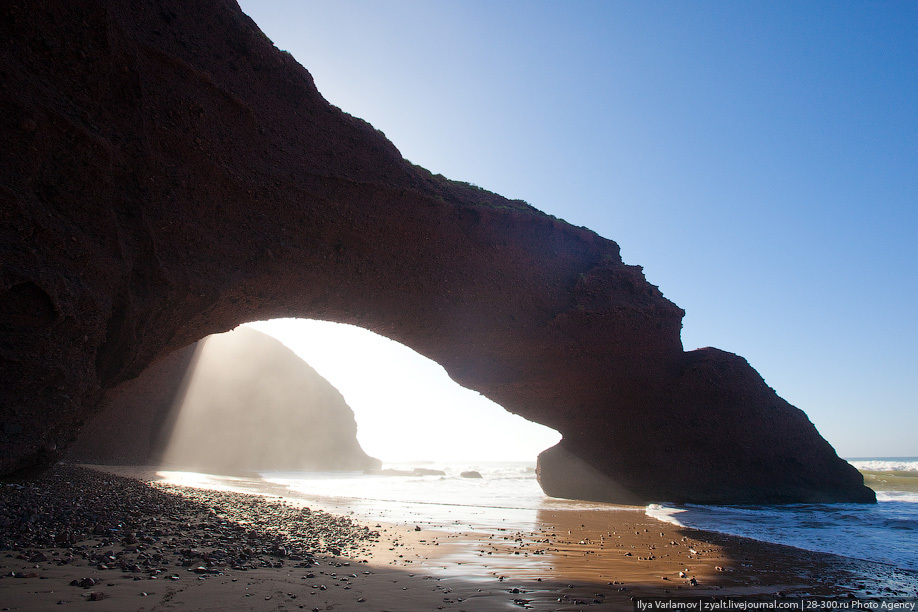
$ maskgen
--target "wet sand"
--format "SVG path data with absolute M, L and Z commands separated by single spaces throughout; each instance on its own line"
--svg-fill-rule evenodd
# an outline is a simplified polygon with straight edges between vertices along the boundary
M 152 483 L 154 471 L 108 468 L 108 473 L 61 465 L 37 482 L 0 488 L 0 610 L 98 609 L 102 610 L 470 610 L 633 610 L 633 597 L 800 595 L 916 596 L 918 575 L 882 565 L 678 527 L 649 518 L 639 508 L 616 511 L 540 511 L 535 529 L 527 531 L 448 533 L 413 524 L 361 523 L 358 519 L 305 508 L 297 501 Z

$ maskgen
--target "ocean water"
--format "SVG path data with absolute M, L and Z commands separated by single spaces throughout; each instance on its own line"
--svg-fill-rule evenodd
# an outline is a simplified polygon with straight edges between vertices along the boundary
M 622 510 L 623 506 L 549 498 L 542 493 L 535 476 L 534 463 L 520 463 L 388 464 L 383 467 L 409 472 L 415 468 L 443 471 L 443 475 L 367 475 L 360 473 L 267 472 L 252 478 L 217 477 L 199 474 L 169 473 L 170 479 L 179 483 L 300 498 L 336 512 L 355 515 L 365 520 L 412 524 L 449 531 L 533 531 L 538 527 L 541 510 Z M 657 504 L 629 509 L 678 525 L 718 532 L 888 564 L 902 569 L 918 571 L 918 457 L 849 459 L 865 476 L 866 482 L 877 491 L 878 504 L 800 504 L 776 506 L 714 506 Z M 463 478 L 462 471 L 477 470 L 483 478 Z
M 352 512 L 366 519 L 398 523 L 406 522 L 449 531 L 478 530 L 530 530 L 537 523 L 539 510 L 621 509 L 617 506 L 545 497 L 537 482 L 534 462 L 487 462 L 482 463 L 404 463 L 386 464 L 384 468 L 405 471 L 418 469 L 443 471 L 443 475 L 367 475 L 360 473 L 287 473 L 275 472 L 261 474 L 265 481 L 282 487 L 305 499 L 314 499 L 334 509 Z M 462 478 L 462 472 L 477 471 L 482 478 Z
M 794 504 L 778 506 L 720 506 L 660 504 L 648 506 L 647 515 L 678 525 L 742 536 L 769 542 L 789 545 L 808 550 L 831 553 L 888 564 L 900 568 L 918 571 L 918 457 L 894 458 L 853 458 L 847 460 L 864 474 L 866 484 L 877 491 L 877 505 L 851 504 Z

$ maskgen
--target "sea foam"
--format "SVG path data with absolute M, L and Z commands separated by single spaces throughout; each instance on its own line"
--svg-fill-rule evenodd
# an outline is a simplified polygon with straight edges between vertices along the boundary
M 795 504 L 768 506 L 721 506 L 654 504 L 644 510 L 651 517 L 677 525 L 740 536 L 811 550 L 884 563 L 911 570 L 918 570 L 918 549 L 915 545 L 918 534 L 918 457 L 898 458 L 868 458 L 848 459 L 852 464 L 864 473 L 866 483 L 877 491 L 878 504 Z
M 876 471 L 893 471 L 918 472 L 918 458 L 914 457 L 905 457 L 901 458 L 855 458 L 847 459 L 848 462 L 859 470 Z

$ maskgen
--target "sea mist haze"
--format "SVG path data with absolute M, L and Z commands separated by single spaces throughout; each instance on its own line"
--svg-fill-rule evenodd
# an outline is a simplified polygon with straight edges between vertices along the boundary
M 456 384 L 441 366 L 404 345 L 359 327 L 324 321 L 300 319 L 275 319 L 249 323 L 245 325 L 279 339 L 339 390 L 353 411 L 358 425 L 357 438 L 365 452 L 385 462 L 430 460 L 443 461 L 528 461 L 560 440 L 560 433 L 510 413 L 480 394 Z

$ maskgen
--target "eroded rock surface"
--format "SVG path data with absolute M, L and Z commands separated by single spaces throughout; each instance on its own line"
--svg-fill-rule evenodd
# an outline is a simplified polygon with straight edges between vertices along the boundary
M 97 410 L 80 430 L 76 439 L 67 449 L 65 460 L 100 465 L 158 465 L 161 461 L 192 373 L 201 342 L 197 342 L 156 360 L 137 377 L 119 384 L 105 393 Z
M 539 469 L 548 493 L 613 500 L 621 489 L 566 488 L 555 479 L 572 455 L 631 492 L 634 499 L 690 499 L 697 501 L 799 500 L 872 500 L 858 473 L 838 457 L 801 412 L 782 401 L 741 358 L 716 351 L 683 352 L 680 339 L 682 311 L 646 281 L 639 267 L 623 264 L 616 243 L 541 213 L 530 206 L 428 173 L 404 160 L 383 134 L 325 102 L 305 69 L 276 49 L 231 0 L 117 2 L 93 0 L 76 4 L 61 0 L 38 3 L 6 2 L 0 10 L 0 128 L 5 146 L 0 147 L 0 339 L 0 473 L 44 467 L 57 458 L 108 390 L 136 376 L 157 357 L 248 320 L 294 315 L 352 323 L 400 341 L 443 365 L 453 378 L 514 412 L 563 432 L 562 451 L 544 454 Z
M 153 363 L 138 377 L 123 383 L 105 395 L 101 412 L 87 424 L 66 457 L 77 462 L 116 465 L 160 465 L 167 468 L 225 474 L 252 471 L 321 471 L 378 469 L 381 463 L 364 452 L 357 439 L 357 427 L 353 412 L 338 390 L 280 341 L 245 326 L 209 337 Z

